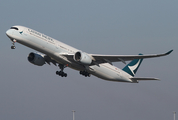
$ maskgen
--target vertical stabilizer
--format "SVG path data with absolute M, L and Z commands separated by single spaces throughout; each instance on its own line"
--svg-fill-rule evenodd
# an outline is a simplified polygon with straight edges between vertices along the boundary
M 132 61 L 122 69 L 122 70 L 126 72 L 132 76 L 133 76 L 133 78 L 136 73 L 139 67 L 142 62 L 143 59 L 135 59 Z M 138 54 L 141 55 L 143 54 Z

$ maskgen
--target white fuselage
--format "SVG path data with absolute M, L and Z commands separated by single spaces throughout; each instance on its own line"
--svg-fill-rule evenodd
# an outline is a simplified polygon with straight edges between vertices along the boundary
M 79 50 L 61 42 L 50 37 L 41 33 L 26 27 L 20 26 L 18 26 L 19 29 L 17 30 L 13 29 L 9 29 L 6 33 L 10 39 L 26 46 L 36 50 L 40 52 L 45 54 L 53 59 L 59 63 L 62 64 L 66 65 L 71 68 L 79 71 L 84 70 L 86 70 L 91 74 L 100 78 L 107 80 L 122 82 L 132 82 L 131 78 L 131 76 L 122 70 L 108 63 L 103 63 L 98 65 L 94 65 L 86 66 L 88 65 L 83 65 L 75 61 L 74 61 L 73 57 L 72 59 L 67 58 L 61 54 L 74 54 Z

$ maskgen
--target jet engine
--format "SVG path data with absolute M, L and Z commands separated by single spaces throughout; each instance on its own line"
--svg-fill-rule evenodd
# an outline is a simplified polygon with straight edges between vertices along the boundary
M 74 60 L 81 63 L 86 65 L 90 65 L 92 62 L 92 58 L 86 53 L 81 51 L 77 51 L 79 52 L 76 52 L 74 56 Z
M 31 52 L 28 56 L 28 61 L 33 64 L 36 65 L 41 66 L 45 64 L 45 60 L 43 56 L 42 55 Z

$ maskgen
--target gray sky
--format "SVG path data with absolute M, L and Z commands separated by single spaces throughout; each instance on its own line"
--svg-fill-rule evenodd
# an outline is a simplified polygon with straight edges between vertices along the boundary
M 173 111 L 178 111 L 178 89 L 177 68 L 178 54 L 177 50 L 178 46 L 178 13 L 178 1 L 176 0 L 94 0 L 52 0 L 48 1 L 40 0 L 2 0 L 0 3 L 0 36 L 1 40 L 0 49 L 0 111 L 0 120 L 7 120 L 72 120 L 72 110 L 76 110 L 76 120 L 152 120 L 173 119 Z M 10 50 L 11 42 L 5 35 L 5 31 L 14 25 L 22 25 L 31 28 L 48 35 L 65 43 L 89 53 L 108 54 L 136 54 L 141 53 L 145 54 L 154 53 L 162 53 L 174 49 L 173 53 L 168 56 L 160 58 L 148 59 L 144 60 L 140 68 L 137 73 L 136 77 L 156 77 L 161 79 L 161 81 L 147 81 L 137 84 L 121 83 L 105 81 L 95 77 L 85 78 L 76 71 L 66 67 L 65 72 L 69 73 L 67 78 L 62 78 L 55 75 L 55 71 L 59 69 L 53 65 L 45 65 L 41 67 L 33 65 L 27 61 L 28 54 L 35 51 L 16 43 L 16 50 Z M 123 68 L 124 63 L 115 63 L 116 67 Z

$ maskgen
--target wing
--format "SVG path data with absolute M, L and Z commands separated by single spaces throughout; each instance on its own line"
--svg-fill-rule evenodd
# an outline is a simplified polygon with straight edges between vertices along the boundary
M 49 56 L 47 55 L 43 55 L 43 58 L 46 60 L 44 61 L 50 65 L 50 63 L 53 63 L 56 67 L 57 65 L 58 64 L 62 64 L 58 62 Z M 58 55 L 67 57 L 65 58 L 68 59 L 70 61 L 74 61 L 73 57 L 74 55 L 75 54 L 61 53 L 60 54 L 56 54 Z
M 101 63 L 108 63 L 112 64 L 112 62 L 122 62 L 126 64 L 125 60 L 126 61 L 129 61 L 134 59 L 147 58 L 151 58 L 165 56 L 170 54 L 173 50 L 170 50 L 169 52 L 161 54 L 157 54 L 143 55 L 105 55 L 93 54 L 89 54 L 91 57 L 93 61 L 92 65 L 95 65 L 93 64 L 97 65 Z M 73 61 L 75 60 L 73 58 L 74 54 L 65 53 L 61 53 L 58 55 L 65 56 L 68 60 Z M 50 56 L 43 56 L 45 57 L 45 61 L 49 64 L 51 61 L 55 66 L 57 62 L 49 57 Z
M 105 55 L 93 54 L 89 54 L 93 57 L 94 61 L 95 62 L 99 64 L 102 63 L 107 63 L 105 62 L 109 63 L 116 62 L 120 62 L 120 61 L 124 63 L 126 62 L 124 61 L 129 61 L 134 59 L 147 58 L 151 58 L 165 56 L 170 54 L 173 50 L 170 50 L 169 52 L 161 54 L 157 54 L 143 55 Z
M 44 57 L 46 64 L 47 62 L 50 66 L 50 63 L 53 63 L 56 67 L 57 63 L 55 60 L 51 59 L 52 58 L 46 55 L 42 56 Z

